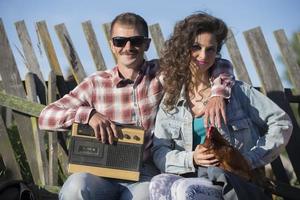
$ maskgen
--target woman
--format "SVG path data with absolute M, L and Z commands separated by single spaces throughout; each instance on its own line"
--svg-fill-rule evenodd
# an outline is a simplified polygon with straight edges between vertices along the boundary
M 211 94 L 210 79 L 213 65 L 220 57 L 220 51 L 227 35 L 227 26 L 223 21 L 205 13 L 196 13 L 177 23 L 174 29 L 174 33 L 168 41 L 161 62 L 161 72 L 164 77 L 164 85 L 165 93 L 156 118 L 155 133 L 152 151 L 155 164 L 164 173 L 153 178 L 150 185 L 151 199 L 210 199 L 225 198 L 220 186 L 215 185 L 207 179 L 195 178 L 200 170 L 212 168 L 219 165 L 219 161 L 213 153 L 207 153 L 208 149 L 203 145 L 206 135 L 203 119 L 201 115 Z M 227 124 L 223 122 L 218 130 L 225 139 L 233 146 L 239 150 L 247 161 L 252 169 L 263 166 L 275 159 L 286 145 L 292 132 L 292 125 L 288 115 L 269 99 L 245 83 L 236 81 L 232 89 L 231 98 L 226 107 Z

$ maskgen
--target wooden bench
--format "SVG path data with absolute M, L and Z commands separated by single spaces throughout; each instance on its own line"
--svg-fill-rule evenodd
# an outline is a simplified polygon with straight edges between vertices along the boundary
M 57 199 L 57 192 L 67 175 L 67 147 L 65 134 L 54 132 L 47 132 L 39 130 L 37 123 L 37 118 L 44 105 L 54 101 L 70 91 L 75 85 L 83 80 L 86 75 L 85 71 L 65 25 L 59 24 L 54 27 L 72 71 L 71 79 L 65 80 L 45 21 L 36 22 L 38 36 L 43 46 L 43 50 L 48 60 L 51 70 L 47 83 L 44 78 L 28 32 L 24 21 L 15 22 L 16 29 L 23 49 L 22 53 L 28 72 L 25 76 L 25 80 L 21 80 L 18 68 L 1 19 L 0 20 L 0 74 L 2 78 L 1 84 L 0 103 L 2 114 L 0 121 L 0 156 L 0 181 L 15 179 L 24 179 L 32 183 L 35 191 L 38 191 L 39 199 Z M 277 178 L 273 183 L 273 193 L 283 196 L 287 199 L 296 199 L 300 197 L 299 187 L 300 169 L 300 149 L 296 146 L 300 144 L 299 118 L 300 110 L 300 68 L 297 62 L 297 56 L 290 46 L 283 30 L 278 30 L 274 32 L 285 65 L 292 81 L 293 89 L 284 88 L 260 28 L 258 27 L 244 32 L 244 36 L 248 45 L 250 53 L 261 82 L 260 90 L 266 94 L 289 114 L 293 122 L 294 128 L 291 139 L 286 148 L 286 154 L 281 155 L 286 157 L 293 170 L 296 181 L 291 185 L 290 180 L 280 158 L 271 163 L 273 175 Z M 237 79 L 252 83 L 234 37 L 230 31 L 226 46 L 235 69 Z M 94 31 L 90 21 L 82 23 L 83 29 L 95 66 L 95 70 L 102 70 L 107 69 Z M 159 24 L 149 26 L 150 33 L 158 55 L 160 55 L 164 40 Z M 15 126 L 21 142 L 28 166 L 24 168 L 24 158 L 16 157 L 15 150 L 21 146 L 12 142 L 18 138 L 12 138 L 11 130 L 15 130 Z M 103 25 L 105 35 L 108 39 L 110 23 Z M 40 189 L 35 185 L 42 186 Z

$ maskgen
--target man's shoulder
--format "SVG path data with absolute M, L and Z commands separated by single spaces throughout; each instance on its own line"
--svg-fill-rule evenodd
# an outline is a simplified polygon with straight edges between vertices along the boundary
M 251 94 L 252 96 L 254 91 L 255 94 L 257 91 L 253 86 L 245 82 L 236 80 L 234 85 L 232 89 L 232 95 L 236 97 L 245 97 L 250 98 Z
M 237 80 L 236 80 L 234 85 L 233 88 L 239 88 L 243 90 L 248 90 L 253 88 L 253 86 L 243 81 Z

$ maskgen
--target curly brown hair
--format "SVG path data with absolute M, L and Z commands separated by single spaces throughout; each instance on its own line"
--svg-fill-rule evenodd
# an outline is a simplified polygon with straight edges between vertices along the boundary
M 166 41 L 162 56 L 160 60 L 161 69 L 160 72 L 164 77 L 164 88 L 167 95 L 164 101 L 164 103 L 169 111 L 174 108 L 175 104 L 178 100 L 182 86 L 185 85 L 186 89 L 191 83 L 191 73 L 189 68 L 191 59 L 191 48 L 194 43 L 196 37 L 201 33 L 205 32 L 214 34 L 217 41 L 217 54 L 219 54 L 222 46 L 227 36 L 228 29 L 226 24 L 222 20 L 203 12 L 199 12 L 189 16 L 182 20 L 176 23 L 173 33 L 170 38 Z

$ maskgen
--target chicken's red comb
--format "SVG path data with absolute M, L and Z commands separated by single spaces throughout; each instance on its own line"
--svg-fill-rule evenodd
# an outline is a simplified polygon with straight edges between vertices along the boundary
M 214 127 L 212 126 L 210 126 L 207 131 L 207 136 L 209 139 L 212 134 Z

